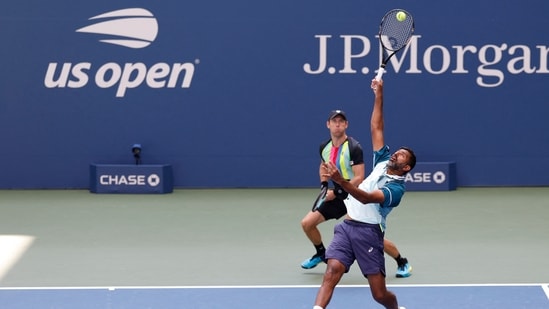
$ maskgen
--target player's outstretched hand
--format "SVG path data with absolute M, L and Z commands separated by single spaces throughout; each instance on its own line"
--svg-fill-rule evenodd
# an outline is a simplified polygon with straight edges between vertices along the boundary
M 383 87 L 383 80 L 378 80 L 374 78 L 371 83 L 371 87 L 375 95 L 382 93 Z

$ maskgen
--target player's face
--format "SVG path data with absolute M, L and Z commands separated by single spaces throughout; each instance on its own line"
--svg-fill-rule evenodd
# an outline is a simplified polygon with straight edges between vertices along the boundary
M 327 122 L 327 126 L 330 131 L 331 135 L 336 136 L 341 136 L 346 133 L 345 132 L 348 126 L 348 123 L 343 117 L 339 116 L 334 117 L 336 118 L 331 119 Z
M 407 150 L 403 149 L 400 149 L 394 152 L 388 163 L 387 168 L 396 172 L 399 174 L 403 174 L 409 171 L 411 169 L 410 168 L 408 164 L 410 155 Z

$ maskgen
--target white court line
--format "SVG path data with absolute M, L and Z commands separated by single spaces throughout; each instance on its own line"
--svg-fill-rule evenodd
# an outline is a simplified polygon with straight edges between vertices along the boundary
M 545 293 L 546 297 L 547 295 L 548 301 L 549 299 L 549 284 L 545 284 L 541 286 L 543 287 L 542 288 Z
M 0 235 L 0 280 L 4 277 L 6 273 L 10 270 L 21 257 L 29 247 L 32 243 L 34 241 L 34 237 L 25 235 Z
M 0 290 L 89 290 L 106 289 L 110 290 L 125 289 L 271 289 L 294 288 L 319 288 L 321 285 L 244 285 L 232 286 L 227 286 L 104 286 L 70 287 L 0 287 Z M 538 287 L 542 287 L 546 293 L 549 293 L 549 284 L 533 283 L 514 284 L 510 283 L 496 284 L 412 284 L 388 285 L 388 287 L 408 287 L 412 288 L 425 287 Z M 345 288 L 368 287 L 368 285 L 342 285 L 337 288 Z

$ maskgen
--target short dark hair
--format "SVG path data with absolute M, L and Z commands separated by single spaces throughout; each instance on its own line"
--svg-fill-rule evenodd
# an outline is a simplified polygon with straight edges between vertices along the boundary
M 414 152 L 411 148 L 403 146 L 398 149 L 402 149 L 408 151 L 410 155 L 409 158 L 408 165 L 410 166 L 410 170 L 411 170 L 415 167 L 416 163 L 416 157 Z

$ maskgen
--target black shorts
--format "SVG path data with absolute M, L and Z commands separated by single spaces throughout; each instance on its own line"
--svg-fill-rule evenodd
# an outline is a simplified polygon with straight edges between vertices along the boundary
M 321 213 L 325 219 L 326 220 L 334 219 L 338 219 L 345 215 L 347 212 L 346 207 L 343 200 L 336 198 L 335 199 L 328 201 L 324 202 L 317 211 Z

